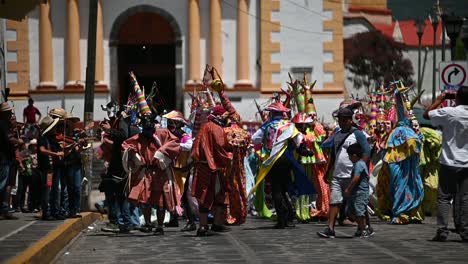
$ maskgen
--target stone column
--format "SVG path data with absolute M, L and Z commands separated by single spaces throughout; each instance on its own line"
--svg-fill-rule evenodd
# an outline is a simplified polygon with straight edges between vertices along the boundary
M 216 68 L 220 75 L 222 75 L 222 45 L 221 22 L 221 9 L 220 0 L 210 0 L 210 36 L 209 51 L 210 49 L 209 58 L 209 63 Z
M 245 87 L 252 88 L 252 85 L 250 79 L 250 71 L 249 64 L 250 66 L 249 33 L 249 27 L 248 4 L 248 0 L 238 0 L 237 19 L 237 44 L 236 48 L 237 54 L 237 58 L 236 62 L 237 66 L 237 80 L 234 88 Z
M 104 55 L 103 32 L 103 25 L 102 4 L 102 0 L 98 0 L 97 20 L 96 43 L 96 67 L 95 71 L 96 89 L 107 89 L 107 86 L 104 81 Z
M 192 83 L 201 80 L 200 73 L 201 73 L 200 62 L 200 23 L 199 4 L 199 0 L 188 0 L 189 8 L 189 12 L 188 16 L 189 18 L 188 23 L 189 31 L 188 35 L 189 39 L 188 42 L 189 66 L 189 74 L 188 83 Z
M 82 88 L 83 84 L 78 82 L 81 81 L 80 52 L 80 28 L 79 9 L 79 5 L 78 0 L 68 0 L 68 13 L 67 22 L 66 45 L 66 81 L 65 88 L 72 88 L 77 87 Z
M 41 3 L 39 13 L 39 84 L 38 89 L 56 89 L 57 87 L 54 79 L 53 56 L 52 29 L 51 17 L 50 10 L 50 0 L 45 3 Z

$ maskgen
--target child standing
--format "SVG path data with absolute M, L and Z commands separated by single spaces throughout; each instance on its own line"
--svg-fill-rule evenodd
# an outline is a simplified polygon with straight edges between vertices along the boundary
M 362 158 L 363 154 L 363 151 L 360 144 L 356 143 L 349 146 L 347 150 L 348 155 L 354 166 L 352 170 L 351 181 L 349 185 L 344 191 L 345 196 L 350 197 L 348 204 L 351 213 L 356 217 L 356 221 L 358 224 L 358 228 L 355 234 L 355 237 L 367 238 L 374 234 L 374 230 L 370 227 L 369 216 L 367 211 L 367 207 L 369 199 L 369 175 L 366 163 Z

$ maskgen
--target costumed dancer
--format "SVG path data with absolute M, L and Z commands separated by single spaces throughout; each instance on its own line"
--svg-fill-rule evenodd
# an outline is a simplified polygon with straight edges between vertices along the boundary
M 183 115 L 180 111 L 174 110 L 162 116 L 162 117 L 167 119 L 167 127 L 178 139 L 181 149 L 181 151 L 174 164 L 175 172 L 175 179 L 182 194 L 182 201 L 185 214 L 187 218 L 187 222 L 181 231 L 196 231 L 195 216 L 189 203 L 190 197 L 187 196 L 189 180 L 191 163 L 192 162 L 191 153 L 193 142 L 192 137 L 184 129 L 184 127 L 187 123 Z M 178 226 L 177 215 L 175 214 L 171 214 L 171 221 L 165 226 Z
M 412 222 L 420 223 L 424 217 L 417 211 L 423 199 L 424 195 L 424 188 L 421 177 L 419 168 L 420 162 L 421 140 L 422 134 L 418 135 L 411 127 L 411 122 L 415 119 L 411 109 L 411 104 L 406 95 L 409 87 L 405 87 L 400 80 L 390 91 L 394 94 L 396 102 L 396 112 L 398 119 L 397 126 L 390 132 L 383 154 L 383 166 L 379 173 L 379 182 L 377 188 L 377 195 L 379 198 L 379 209 L 386 219 L 385 215 L 391 216 L 391 222 L 395 224 L 404 224 Z M 385 179 L 389 181 L 387 186 Z
M 305 112 L 296 114 L 292 121 L 304 136 L 304 141 L 308 149 L 314 152 L 314 156 L 299 156 L 299 161 L 303 166 L 310 180 L 313 184 L 317 195 L 316 204 L 315 208 L 309 208 L 310 201 L 308 195 L 299 196 L 299 203 L 296 207 L 296 213 L 298 218 L 305 221 L 311 217 L 314 219 L 327 219 L 329 207 L 329 187 L 325 180 L 325 175 L 327 167 L 326 158 L 320 145 L 326 136 L 326 133 L 323 127 L 317 119 L 317 114 L 312 94 L 312 90 L 316 82 L 309 84 L 308 85 L 304 75 L 304 83 L 302 85 L 305 96 L 305 106 L 296 108 L 303 108 Z M 293 85 L 298 85 L 296 81 Z
M 128 198 L 130 202 L 139 205 L 145 220 L 145 225 L 140 229 L 144 232 L 152 232 L 151 217 L 151 207 L 157 208 L 157 217 L 158 225 L 154 232 L 157 235 L 164 235 L 163 224 L 166 210 L 172 213 L 176 212 L 181 214 L 180 201 L 180 195 L 178 187 L 175 181 L 174 173 L 172 165 L 173 161 L 179 155 L 180 147 L 177 137 L 172 134 L 166 129 L 155 129 L 155 125 L 153 121 L 153 116 L 148 106 L 144 101 L 146 99 L 137 92 L 141 117 L 142 132 L 126 140 L 122 143 L 123 159 L 124 168 L 129 174 L 130 192 Z M 141 91 L 135 77 L 131 74 L 132 79 L 135 89 Z
M 227 200 L 227 184 L 226 180 L 223 176 L 225 171 L 232 159 L 232 153 L 228 152 L 229 147 L 226 136 L 223 129 L 225 125 L 226 111 L 222 106 L 214 106 L 208 120 L 210 121 L 202 126 L 194 142 L 192 150 L 192 155 L 194 162 L 194 172 L 192 188 L 192 196 L 197 198 L 199 206 L 199 215 L 200 225 L 197 231 L 197 236 L 205 236 L 209 235 L 208 218 L 209 211 L 213 211 L 214 215 L 214 222 L 210 230 L 217 232 L 224 232 L 229 231 L 229 228 L 224 226 L 224 212 Z
M 253 188 L 250 188 L 249 194 L 255 191 L 255 195 L 253 197 L 253 203 L 257 216 L 261 218 L 268 219 L 272 218 L 273 214 L 266 204 L 265 181 L 260 182 L 256 188 L 255 185 L 255 179 L 258 175 L 259 170 L 261 161 L 260 157 L 261 155 L 261 146 L 257 145 L 257 149 L 254 144 L 252 153 L 249 155 L 248 159 L 249 165 L 252 169 L 252 171 L 254 178 L 253 182 L 254 182 Z M 262 122 L 265 123 L 269 121 L 269 114 L 267 111 L 263 111 L 260 107 L 258 103 L 255 101 L 257 107 L 258 113 L 260 117 Z
M 298 190 L 300 195 L 310 193 L 313 188 L 308 180 L 298 183 L 305 178 L 305 173 L 302 168 L 293 157 L 293 151 L 296 147 L 300 155 L 310 156 L 314 153 L 307 150 L 305 144 L 303 144 L 303 136 L 297 129 L 294 124 L 287 118 L 287 114 L 291 110 L 287 108 L 277 99 L 264 110 L 269 112 L 269 121 L 263 124 L 261 128 L 256 131 L 252 138 L 253 143 L 261 146 L 261 163 L 255 186 L 251 191 L 252 194 L 265 177 L 269 177 L 271 183 L 272 195 L 277 215 L 277 223 L 274 228 L 283 229 L 288 226 L 294 226 L 293 221 L 295 213 L 288 194 L 288 187 L 291 182 L 291 169 L 296 171 L 295 176 L 297 187 L 302 187 L 304 190 Z M 299 174 L 302 173 L 303 177 Z
M 230 186 L 228 194 L 229 202 L 226 212 L 226 223 L 238 225 L 245 223 L 248 211 L 248 202 L 246 190 L 246 175 L 244 165 L 244 160 L 251 142 L 251 135 L 239 126 L 240 120 L 240 116 L 224 92 L 222 80 L 215 80 L 212 86 L 214 90 L 218 91 L 222 104 L 229 114 L 227 127 L 224 128 L 230 149 L 232 150 L 233 158 L 226 171 L 225 177 Z
M 419 129 L 423 136 L 422 148 L 420 155 L 420 165 L 421 173 L 424 183 L 424 198 L 422 204 L 422 208 L 425 215 L 430 216 L 435 216 L 437 211 L 438 177 L 439 179 L 439 157 L 441 153 L 442 143 L 442 136 L 434 129 L 427 127 L 422 127 Z

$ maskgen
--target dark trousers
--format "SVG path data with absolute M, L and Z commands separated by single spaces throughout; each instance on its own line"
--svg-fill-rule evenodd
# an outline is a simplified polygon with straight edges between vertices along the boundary
M 7 214 L 9 210 L 8 197 L 7 187 L 10 173 L 11 166 L 8 162 L 0 161 L 0 215 L 5 214 Z
M 184 207 L 184 211 L 188 222 L 193 223 L 195 222 L 196 218 L 193 212 L 188 199 L 188 191 L 189 187 L 190 177 L 192 177 L 192 173 L 189 173 L 184 184 L 184 192 L 182 196 L 182 203 Z
M 65 171 L 64 167 L 53 168 L 52 186 L 50 193 L 50 212 L 52 216 L 60 215 L 64 215 L 68 214 L 68 198 L 67 185 Z
M 31 189 L 32 175 L 27 175 L 23 173 L 22 172 L 19 176 L 18 181 L 18 191 L 17 195 L 18 199 L 18 203 L 17 208 L 20 209 L 26 208 L 31 209 Z M 26 201 L 26 195 L 28 188 L 29 187 L 28 197 L 28 201 Z M 25 205 L 26 202 L 26 207 Z
M 109 212 L 108 216 L 111 223 L 119 225 L 120 228 L 127 228 L 131 225 L 130 212 L 130 205 L 127 199 L 127 196 L 124 189 L 125 185 L 125 181 L 118 183 L 114 182 L 110 179 L 106 179 L 105 190 L 106 201 L 108 202 Z
M 295 213 L 291 202 L 288 195 L 288 186 L 290 181 L 291 175 L 290 176 L 292 166 L 288 158 L 283 154 L 275 163 L 271 169 L 268 175 L 271 185 L 272 196 L 277 216 L 278 226 L 285 226 L 287 222 L 293 220 Z
M 437 206 L 438 210 L 437 217 L 438 232 L 448 235 L 449 231 L 448 227 L 449 213 L 452 199 L 453 201 L 453 215 L 455 227 L 460 234 L 463 240 L 468 240 L 468 168 L 453 167 L 441 164 L 440 168 L 439 177 L 438 197 Z
M 65 172 L 66 179 L 67 185 L 69 211 L 70 215 L 74 215 L 80 212 L 81 202 L 81 192 L 82 172 L 82 168 L 80 164 L 74 164 L 66 167 Z
M 50 215 L 49 205 L 50 195 L 50 189 L 51 189 L 48 185 L 47 180 L 47 176 L 48 172 L 46 171 L 39 171 L 40 180 L 41 198 L 41 207 L 43 219 Z
M 37 169 L 33 169 L 31 177 L 31 182 L 29 195 L 30 197 L 30 208 L 28 208 L 32 210 L 41 208 L 42 187 L 41 182 L 41 172 Z

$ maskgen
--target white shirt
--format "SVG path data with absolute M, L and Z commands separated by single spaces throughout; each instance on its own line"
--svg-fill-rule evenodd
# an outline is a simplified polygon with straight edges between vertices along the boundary
M 347 152 L 347 148 L 351 145 L 357 142 L 355 135 L 353 133 L 347 137 L 339 150 L 337 150 L 334 169 L 333 173 L 333 177 L 340 178 L 351 178 L 351 174 L 353 166 L 353 164 L 349 158 L 349 156 Z M 337 132 L 340 133 L 342 132 Z
M 429 116 L 433 126 L 438 127 L 442 130 L 442 151 L 439 159 L 441 164 L 456 167 L 468 168 L 468 105 L 460 105 L 455 107 L 447 107 L 430 111 Z

